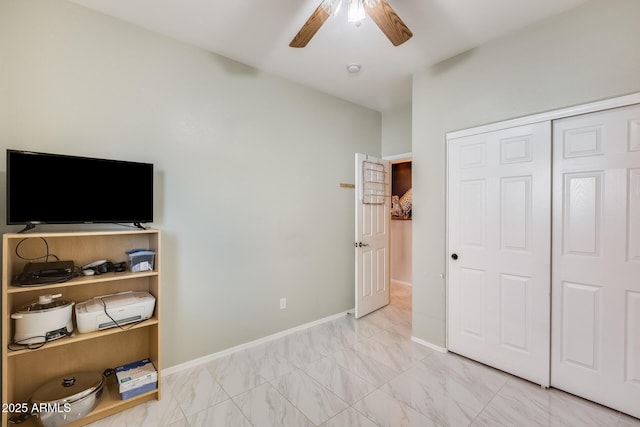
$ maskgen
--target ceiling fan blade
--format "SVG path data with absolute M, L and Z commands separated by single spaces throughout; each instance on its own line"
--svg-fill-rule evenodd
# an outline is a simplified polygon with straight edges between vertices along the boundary
M 411 31 L 395 12 L 386 0 L 381 0 L 373 7 L 370 6 L 368 1 L 364 1 L 365 9 L 371 18 L 382 31 L 387 36 L 394 46 L 397 46 L 409 40 L 413 35 Z
M 305 47 L 307 44 L 327 19 L 330 15 L 323 7 L 322 3 L 313 13 L 289 44 L 290 47 L 299 48 Z

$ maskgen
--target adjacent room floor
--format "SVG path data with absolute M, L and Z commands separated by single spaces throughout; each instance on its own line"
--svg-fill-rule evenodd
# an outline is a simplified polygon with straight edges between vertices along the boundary
M 392 304 L 359 320 L 346 316 L 163 378 L 163 400 L 148 403 L 92 424 L 91 427 L 118 426 L 172 426 L 250 426 L 299 427 L 319 425 L 327 427 L 376 426 L 474 426 L 587 426 L 640 427 L 640 420 L 554 389 L 544 390 L 538 386 L 451 353 L 441 353 L 411 342 L 411 287 L 397 286 L 392 289 Z

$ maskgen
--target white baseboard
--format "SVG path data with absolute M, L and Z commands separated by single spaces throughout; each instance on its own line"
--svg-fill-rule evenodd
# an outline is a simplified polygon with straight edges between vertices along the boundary
M 397 280 L 395 279 L 390 279 L 391 285 L 399 285 L 408 286 L 412 286 L 412 283 L 404 281 Z
M 413 336 L 412 335 L 411 340 L 416 343 L 429 348 L 436 351 L 443 353 L 447 353 L 448 351 L 446 348 L 435 345 L 431 343 L 418 338 L 417 338 Z
M 161 376 L 168 375 L 188 369 L 214 360 L 234 353 L 266 343 L 286 336 L 302 330 L 328 322 L 339 318 L 354 312 L 355 308 L 352 309 L 292 328 L 245 343 L 208 355 L 179 364 L 161 370 Z

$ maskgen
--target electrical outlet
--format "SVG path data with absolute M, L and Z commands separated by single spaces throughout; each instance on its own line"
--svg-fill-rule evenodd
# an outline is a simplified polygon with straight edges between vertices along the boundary
M 280 301 L 280 307 L 281 311 L 282 309 L 286 309 L 286 307 L 287 303 L 286 298 L 281 298 Z

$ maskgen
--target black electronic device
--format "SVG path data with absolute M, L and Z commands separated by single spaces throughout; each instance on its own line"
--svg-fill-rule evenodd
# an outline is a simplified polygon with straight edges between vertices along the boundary
M 55 261 L 53 262 L 41 262 L 35 263 L 31 262 L 27 264 L 24 269 L 24 273 L 34 277 L 57 277 L 73 273 L 74 269 L 74 265 L 73 261 Z
M 46 284 L 62 282 L 69 280 L 75 276 L 75 267 L 73 261 L 57 261 L 53 262 L 30 262 L 26 264 L 21 274 L 15 277 L 12 284 L 16 286 L 36 286 Z
M 8 225 L 23 224 L 30 228 L 37 224 L 130 223 L 138 225 L 153 221 L 153 164 L 135 162 L 14 150 L 8 149 L 7 154 L 6 198 L 7 220 Z

